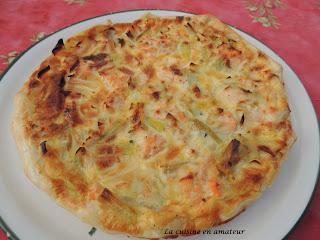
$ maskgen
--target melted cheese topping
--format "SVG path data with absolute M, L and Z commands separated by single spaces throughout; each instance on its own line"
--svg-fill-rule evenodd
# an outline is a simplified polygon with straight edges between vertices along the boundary
M 224 222 L 238 213 L 251 201 L 257 198 L 261 192 L 272 180 L 294 139 L 289 118 L 289 110 L 281 77 L 281 67 L 263 53 L 244 41 L 241 37 L 215 18 L 210 16 L 163 18 L 147 15 L 132 23 L 114 24 L 110 22 L 87 30 L 63 42 L 59 42 L 53 52 L 32 75 L 20 95 L 24 94 L 24 101 L 30 106 L 23 116 L 24 130 L 30 148 L 36 149 L 37 155 L 33 158 L 38 173 L 48 179 L 49 193 L 63 205 L 79 215 L 86 221 L 107 230 L 125 232 L 132 235 L 148 237 L 162 237 L 165 229 L 203 229 Z M 82 208 L 89 213 L 80 214 Z

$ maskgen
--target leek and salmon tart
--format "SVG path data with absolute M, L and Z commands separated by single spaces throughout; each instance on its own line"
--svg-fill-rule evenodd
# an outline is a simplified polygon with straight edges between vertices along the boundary
M 58 203 L 86 222 L 107 232 L 118 232 L 133 236 L 152 238 L 164 237 L 166 228 L 176 233 L 200 230 L 224 223 L 237 215 L 261 195 L 264 189 L 272 183 L 295 139 L 290 120 L 290 112 L 285 91 L 281 66 L 261 51 L 248 43 L 233 30 L 213 16 L 208 15 L 165 17 L 146 15 L 130 23 L 116 23 L 108 22 L 93 27 L 67 39 L 60 39 L 50 54 L 31 75 L 17 95 L 15 101 L 15 113 L 13 119 L 13 130 L 20 154 L 24 161 L 26 174 L 33 183 L 45 191 Z

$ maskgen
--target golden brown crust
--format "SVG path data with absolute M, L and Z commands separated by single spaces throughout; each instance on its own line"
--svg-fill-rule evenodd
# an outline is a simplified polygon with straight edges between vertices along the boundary
M 91 28 L 65 41 L 59 40 L 52 53 L 31 76 L 16 96 L 13 123 L 13 131 L 20 154 L 25 163 L 25 172 L 32 182 L 47 192 L 60 204 L 88 223 L 107 231 L 122 232 L 136 236 L 152 238 L 163 237 L 165 229 L 178 230 L 200 230 L 224 223 L 238 214 L 257 198 L 265 188 L 271 184 L 295 139 L 289 116 L 289 111 L 281 74 L 281 66 L 245 41 L 228 27 L 212 16 L 201 16 L 162 18 L 148 15 L 131 23 L 108 23 Z

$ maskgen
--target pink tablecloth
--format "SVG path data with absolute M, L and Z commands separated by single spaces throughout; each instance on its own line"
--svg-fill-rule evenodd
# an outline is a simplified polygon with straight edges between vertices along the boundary
M 87 18 L 111 12 L 132 9 L 153 8 L 183 10 L 198 13 L 212 13 L 225 22 L 249 33 L 269 46 L 283 58 L 294 70 L 300 78 L 308 92 L 319 117 L 320 111 L 320 72 L 319 68 L 320 40 L 320 0 L 205 0 L 201 1 L 185 0 L 171 0 L 167 1 L 159 0 L 130 0 L 126 1 L 112 0 L 0 0 L 0 72 L 4 70 L 14 58 L 32 44 L 48 34 L 68 25 Z M 320 206 L 320 192 L 318 187 L 310 206 L 298 225 L 288 238 L 293 240 L 297 239 L 320 239 Z M 0 240 L 6 239 L 4 234 L 0 232 Z

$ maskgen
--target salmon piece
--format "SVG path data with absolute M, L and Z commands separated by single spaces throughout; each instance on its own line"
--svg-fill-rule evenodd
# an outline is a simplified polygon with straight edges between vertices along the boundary
M 241 55 L 241 51 L 238 50 L 231 46 L 227 46 L 226 44 L 222 44 L 219 48 L 219 50 L 220 54 L 224 56 L 225 59 L 230 59 L 235 57 L 239 57 Z
M 213 192 L 215 196 L 219 197 L 221 196 L 221 192 L 220 191 L 218 182 L 214 179 L 211 179 L 209 182 L 211 191 Z
M 184 122 L 188 119 L 187 118 L 183 112 L 177 112 L 176 116 L 179 121 Z
M 143 148 L 143 155 L 144 159 L 147 159 L 155 155 L 164 149 L 164 140 L 158 135 L 150 135 L 146 136 Z
M 171 147 L 167 150 L 166 157 L 167 160 L 171 160 L 177 156 L 180 152 L 181 149 L 180 148 L 176 146 L 173 146 Z

